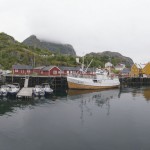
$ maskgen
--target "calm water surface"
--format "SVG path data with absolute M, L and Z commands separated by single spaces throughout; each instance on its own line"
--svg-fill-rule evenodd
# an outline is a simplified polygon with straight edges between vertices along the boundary
M 95 92 L 90 93 L 85 90 L 83 94 L 81 91 L 69 91 L 68 94 L 64 93 L 62 95 L 49 98 L 34 99 L 30 101 L 18 101 L 11 99 L 0 99 L 0 150 L 150 150 L 150 87 L 143 87 L 141 88 L 126 88 L 120 91 L 119 89 Z

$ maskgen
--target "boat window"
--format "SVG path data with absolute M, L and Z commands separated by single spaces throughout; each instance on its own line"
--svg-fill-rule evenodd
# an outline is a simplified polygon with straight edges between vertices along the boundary
M 97 83 L 97 79 L 94 79 L 93 82 L 96 83 Z

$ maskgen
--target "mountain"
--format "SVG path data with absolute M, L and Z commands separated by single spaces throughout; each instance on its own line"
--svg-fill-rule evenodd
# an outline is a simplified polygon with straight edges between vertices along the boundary
M 124 56 L 121 54 L 117 52 L 105 51 L 104 52 L 94 53 L 94 52 L 87 54 L 86 53 L 86 57 L 94 58 L 95 59 L 100 60 L 100 61 L 105 63 L 109 61 L 110 61 L 114 64 L 112 65 L 117 65 L 119 63 L 124 63 L 127 67 L 131 67 L 134 63 L 132 59 L 129 57 Z
M 25 46 L 19 42 L 17 41 L 11 36 L 4 33 L 0 33 L 0 65 L 2 68 L 3 69 L 11 69 L 12 65 L 16 64 L 20 64 L 33 65 L 34 61 L 34 59 L 39 60 L 35 63 L 40 64 L 41 64 L 45 61 L 42 60 L 44 59 L 39 56 L 47 54 L 51 55 L 50 52 L 43 51 L 31 48 L 29 48 Z
M 65 55 L 57 54 L 53 55 L 53 54 L 51 51 L 42 49 L 36 48 L 32 46 L 27 46 L 21 43 L 16 40 L 11 36 L 6 34 L 7 33 L 0 33 L 0 69 L 11 69 L 12 67 L 12 65 L 19 64 L 27 65 L 31 65 L 34 67 L 46 65 L 55 65 L 59 66 L 63 65 L 68 66 L 76 66 L 76 64 L 75 57 L 70 55 Z
M 45 49 L 50 50 L 51 52 L 64 54 L 69 55 L 67 54 L 71 55 L 76 56 L 76 53 L 73 47 L 71 46 L 73 45 L 67 44 L 63 44 L 51 42 L 43 41 L 39 40 L 35 35 L 33 35 L 29 37 L 23 41 L 23 44 L 30 46 L 32 46 L 36 48 Z
M 32 65 L 33 67 L 50 65 L 65 66 L 78 66 L 81 64 L 76 63 L 76 57 L 73 55 L 66 55 L 59 53 L 55 53 L 53 56 L 53 54 L 50 50 L 42 49 L 36 47 L 36 42 L 41 43 L 38 39 L 32 36 L 32 40 L 34 41 L 35 45 L 31 46 L 24 45 L 24 44 L 19 42 L 16 40 L 11 36 L 4 33 L 0 33 L 0 69 L 11 69 L 12 65 L 19 64 L 28 65 Z M 90 66 L 91 67 L 99 67 L 99 66 L 103 67 L 106 62 L 110 61 L 115 65 L 119 63 L 125 63 L 129 68 L 133 63 L 133 62 L 131 58 L 127 57 L 124 56 L 119 53 L 106 51 L 107 52 L 97 53 L 91 53 L 86 55 L 84 60 L 84 64 L 87 66 L 91 60 L 92 59 L 94 60 Z M 80 62 L 82 62 L 82 58 L 80 56 Z

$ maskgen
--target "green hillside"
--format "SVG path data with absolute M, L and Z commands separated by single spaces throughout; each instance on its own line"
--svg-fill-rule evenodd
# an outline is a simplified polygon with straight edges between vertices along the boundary
M 60 53 L 55 53 L 49 50 L 41 49 L 30 46 L 24 45 L 24 44 L 17 41 L 12 37 L 4 33 L 0 33 L 0 65 L 1 69 L 11 69 L 13 64 L 20 64 L 31 65 L 34 67 L 46 65 L 68 66 L 78 66 L 82 64 L 76 64 L 76 56 L 70 55 L 64 55 Z M 85 55 L 84 60 L 84 64 L 87 66 L 93 58 L 93 61 L 90 67 L 99 67 L 99 66 L 103 67 L 106 62 L 110 61 L 115 65 L 119 63 L 125 63 L 127 67 L 130 67 L 133 63 L 132 59 L 128 57 L 123 56 L 119 53 L 113 52 L 104 51 L 106 52 L 98 53 L 92 53 Z M 80 62 L 82 62 L 82 58 L 80 56 Z
M 91 61 L 89 60 L 93 59 L 93 64 L 92 62 L 91 66 L 96 66 L 101 65 L 99 66 L 104 67 L 105 63 L 107 62 L 111 62 L 114 66 L 120 63 L 122 63 L 126 65 L 126 67 L 131 67 L 133 64 L 134 63 L 132 59 L 128 57 L 124 56 L 117 52 L 104 51 L 104 52 L 97 53 L 91 52 L 93 53 L 86 54 L 87 61 Z
M 44 50 L 37 48 L 36 48 L 29 46 L 24 45 L 15 40 L 14 38 L 4 33 L 0 33 L 0 64 L 2 69 L 11 69 L 12 65 L 17 64 L 23 64 L 35 66 L 46 65 L 65 65 L 72 66 L 76 65 L 75 60 L 76 59 L 72 56 L 66 56 L 58 54 L 53 54 L 48 50 Z

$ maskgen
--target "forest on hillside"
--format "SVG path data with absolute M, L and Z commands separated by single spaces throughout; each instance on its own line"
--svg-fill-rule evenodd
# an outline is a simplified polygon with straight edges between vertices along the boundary
M 1 69 L 11 69 L 13 64 L 19 64 L 30 65 L 34 67 L 43 66 L 43 65 L 48 66 L 48 65 L 65 66 L 77 66 L 81 65 L 82 61 L 82 57 L 79 57 L 80 63 L 78 63 L 77 64 L 76 59 L 78 56 L 68 55 L 55 52 L 57 53 L 55 53 L 49 50 L 45 49 L 41 49 L 30 46 L 25 45 L 17 41 L 12 37 L 4 33 L 0 33 L 0 65 Z M 104 64 L 109 61 L 111 61 L 113 65 L 117 65 L 118 63 L 122 63 L 124 60 L 120 57 L 111 57 L 111 60 L 109 56 L 105 55 L 104 56 L 98 55 L 94 55 L 88 54 L 84 56 L 84 63 L 86 67 L 90 62 L 92 60 L 93 60 L 90 66 L 91 67 L 104 67 Z M 128 64 L 127 67 L 130 67 L 130 64 Z

